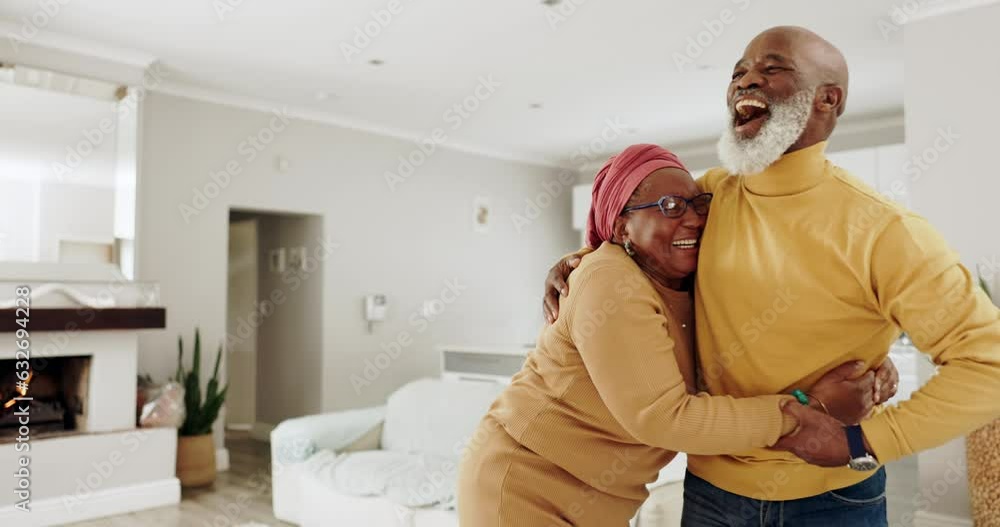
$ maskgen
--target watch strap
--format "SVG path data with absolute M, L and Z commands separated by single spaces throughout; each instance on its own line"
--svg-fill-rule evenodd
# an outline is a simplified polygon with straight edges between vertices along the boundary
M 844 428 L 848 443 L 850 454 L 853 460 L 869 455 L 865 447 L 862 429 L 860 425 L 852 425 Z

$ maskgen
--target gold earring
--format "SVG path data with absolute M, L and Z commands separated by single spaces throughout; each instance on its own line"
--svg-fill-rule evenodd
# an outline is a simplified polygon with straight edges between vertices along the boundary
M 634 256 L 636 253 L 634 249 L 630 240 L 626 240 L 624 244 L 624 248 L 626 252 L 629 256 Z

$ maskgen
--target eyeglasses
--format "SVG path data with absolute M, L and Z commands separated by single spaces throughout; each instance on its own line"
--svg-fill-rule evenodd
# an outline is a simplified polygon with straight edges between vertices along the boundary
M 658 207 L 663 215 L 669 218 L 677 218 L 684 215 L 689 205 L 692 206 L 696 214 L 703 216 L 708 214 L 713 195 L 712 193 L 704 193 L 689 199 L 679 196 L 667 195 L 662 197 L 655 202 L 625 208 L 622 213 L 623 214 L 631 211 L 654 207 Z

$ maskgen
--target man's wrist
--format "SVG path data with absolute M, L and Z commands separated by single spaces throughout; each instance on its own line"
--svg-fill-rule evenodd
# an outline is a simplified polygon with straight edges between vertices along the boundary
M 859 471 L 868 472 L 877 469 L 880 463 L 871 452 L 870 446 L 864 435 L 863 431 L 859 425 L 852 425 L 843 428 L 848 445 L 849 459 L 848 464 L 851 469 Z
M 877 460 L 879 460 L 878 459 L 873 450 L 867 438 L 864 434 L 863 429 L 862 431 L 862 435 L 865 449 L 868 454 Z

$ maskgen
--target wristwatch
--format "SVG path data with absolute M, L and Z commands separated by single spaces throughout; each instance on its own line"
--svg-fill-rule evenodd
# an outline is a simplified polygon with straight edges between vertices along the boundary
M 865 448 L 862 429 L 860 425 L 845 426 L 844 429 L 847 439 L 851 458 L 848 465 L 851 469 L 859 471 L 872 471 L 879 468 L 879 463 Z

